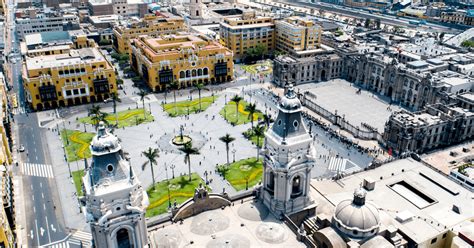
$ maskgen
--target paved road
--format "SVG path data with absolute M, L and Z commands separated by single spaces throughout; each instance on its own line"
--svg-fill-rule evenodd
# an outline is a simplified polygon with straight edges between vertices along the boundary
M 381 19 L 381 23 L 392 25 L 396 25 L 412 27 L 421 27 L 430 30 L 434 32 L 459 33 L 461 31 L 441 25 L 430 23 L 420 26 L 409 24 L 410 19 L 401 17 L 397 18 L 394 16 L 383 14 L 372 14 L 367 11 L 359 9 L 340 6 L 321 2 L 313 3 L 300 2 L 288 1 L 281 0 L 280 2 L 294 6 L 312 8 L 322 9 L 330 12 L 342 14 L 342 15 L 355 18 L 364 18 Z

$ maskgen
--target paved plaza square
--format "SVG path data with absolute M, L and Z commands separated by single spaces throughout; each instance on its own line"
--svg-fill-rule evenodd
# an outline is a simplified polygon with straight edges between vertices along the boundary
M 301 92 L 308 91 L 316 95 L 315 103 L 319 105 L 334 114 L 336 110 L 339 115 L 344 116 L 352 125 L 361 127 L 364 122 L 377 129 L 379 133 L 383 133 L 385 124 L 392 112 L 400 110 L 399 106 L 390 105 L 390 110 L 387 108 L 389 104 L 378 96 L 363 90 L 358 95 L 356 92 L 359 88 L 352 87 L 349 82 L 342 79 L 337 79 L 320 83 L 313 83 L 301 85 L 297 87 Z

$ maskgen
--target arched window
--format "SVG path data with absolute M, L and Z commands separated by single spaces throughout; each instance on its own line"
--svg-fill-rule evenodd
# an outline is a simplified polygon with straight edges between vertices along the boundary
M 202 69 L 198 69 L 197 74 L 198 72 L 198 76 L 202 76 Z
M 185 78 L 185 72 L 184 71 L 180 71 L 180 78 Z
M 192 71 L 192 75 L 193 77 L 197 76 L 197 72 L 194 68 Z
M 186 78 L 187 78 L 191 77 L 191 73 L 190 70 L 187 70 L 186 73 Z
M 204 68 L 203 71 L 203 75 L 208 75 L 208 68 Z
M 292 188 L 291 197 L 294 198 L 295 198 L 301 195 L 302 191 L 302 184 L 300 175 L 296 176 L 295 176 L 292 181 Z
M 123 228 L 119 230 L 116 235 L 117 247 L 120 248 L 128 248 L 133 247 L 133 244 L 131 242 L 132 238 L 131 240 L 130 235 L 127 229 Z

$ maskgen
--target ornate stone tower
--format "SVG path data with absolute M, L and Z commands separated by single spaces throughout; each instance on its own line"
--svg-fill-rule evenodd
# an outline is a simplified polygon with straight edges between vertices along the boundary
M 287 89 L 279 104 L 279 113 L 274 124 L 265 134 L 264 163 L 264 185 L 262 195 L 264 203 L 275 215 L 296 213 L 313 203 L 308 194 L 310 186 L 311 171 L 314 166 L 315 156 L 315 149 L 312 143 L 312 138 L 308 132 L 301 116 L 301 104 L 291 84 Z
M 132 247 L 136 248 L 147 247 L 147 231 L 145 221 L 145 210 L 148 205 L 148 197 L 134 174 L 133 170 L 128 161 L 124 157 L 122 149 L 118 139 L 115 135 L 108 133 L 103 123 L 99 124 L 98 133 L 93 139 L 90 148 L 93 157 L 91 166 L 87 168 L 83 180 L 86 209 L 85 214 L 87 220 L 90 224 L 95 247 L 124 248 Z
M 189 8 L 190 16 L 192 19 L 196 19 L 201 18 L 203 13 L 202 12 L 202 1 L 200 0 L 190 0 Z

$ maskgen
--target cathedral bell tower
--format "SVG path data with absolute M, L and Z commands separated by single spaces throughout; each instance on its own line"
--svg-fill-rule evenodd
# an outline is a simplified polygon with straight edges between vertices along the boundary
M 289 85 L 279 104 L 279 113 L 272 127 L 265 133 L 264 164 L 264 185 L 261 196 L 265 205 L 276 215 L 297 213 L 313 203 L 308 194 L 310 186 L 311 173 L 314 163 L 316 154 L 312 138 L 307 129 L 303 121 L 301 114 L 301 103 L 294 91 L 293 86 Z
M 202 1 L 200 0 L 190 0 L 189 8 L 189 12 L 191 19 L 197 19 L 201 18 L 203 14 L 202 11 L 203 11 L 202 6 Z
M 85 215 L 90 226 L 93 238 L 94 247 L 123 248 L 138 248 L 147 247 L 147 231 L 145 221 L 145 211 L 148 204 L 148 197 L 134 173 L 132 168 L 129 163 L 124 157 L 122 149 L 118 139 L 115 135 L 107 132 L 103 122 L 100 122 L 97 135 L 93 138 L 90 148 L 92 155 L 92 164 L 86 170 L 83 180 L 83 186 L 86 208 Z

